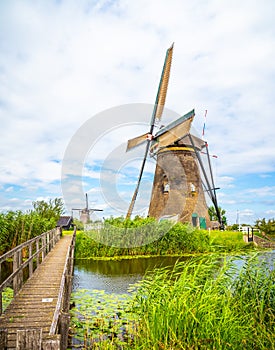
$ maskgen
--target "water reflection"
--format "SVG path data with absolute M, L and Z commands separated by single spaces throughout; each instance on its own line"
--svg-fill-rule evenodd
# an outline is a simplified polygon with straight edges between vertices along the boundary
M 106 261 L 102 260 L 76 260 L 74 270 L 74 280 L 73 289 L 92 289 L 105 290 L 106 293 L 112 293 L 121 294 L 126 293 L 130 285 L 140 281 L 144 276 L 146 272 L 158 267 L 164 267 L 171 266 L 171 269 L 177 260 L 183 261 L 190 258 L 184 257 L 152 257 L 148 258 L 138 258 Z M 258 253 L 259 261 L 265 261 L 271 270 L 274 268 L 274 264 L 275 250 Z M 248 254 L 233 259 L 234 264 L 239 271 L 245 263 L 252 255 Z M 227 258 L 232 259 L 232 256 Z
M 130 284 L 134 284 L 142 279 L 147 271 L 153 270 L 154 268 L 170 266 L 172 268 L 177 260 L 182 261 L 188 259 L 185 257 L 152 257 L 148 258 L 138 258 L 118 260 L 111 260 L 107 261 L 101 260 L 76 260 L 74 268 L 74 290 L 81 289 L 92 289 L 105 290 L 106 293 L 126 293 Z

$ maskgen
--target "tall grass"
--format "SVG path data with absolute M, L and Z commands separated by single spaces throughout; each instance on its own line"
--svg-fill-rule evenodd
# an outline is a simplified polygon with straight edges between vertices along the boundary
M 176 264 L 172 273 L 164 269 L 154 273 L 143 282 L 136 298 L 136 310 L 141 318 L 138 333 L 136 347 L 141 349 L 275 349 L 275 277 L 274 270 L 270 270 L 265 264 L 254 260 L 246 262 L 239 275 L 232 264 L 225 260 L 219 264 L 212 258 L 205 259 L 193 259 L 187 262 Z
M 1 255 L 18 245 L 46 231 L 55 227 L 59 217 L 63 211 L 63 205 L 61 199 L 57 198 L 48 202 L 40 201 L 33 202 L 33 209 L 26 212 L 23 212 L 19 210 L 15 211 L 0 212 L 0 255 Z
M 237 232 L 215 231 L 207 231 L 196 229 L 186 224 L 178 223 L 173 226 L 168 222 L 163 221 L 159 223 L 152 219 L 145 219 L 140 221 L 118 221 L 118 226 L 108 223 L 99 231 L 81 232 L 77 235 L 76 244 L 76 258 L 105 257 L 109 257 L 127 255 L 164 255 L 175 254 L 179 255 L 191 253 L 222 252 L 241 250 L 251 246 L 244 243 L 242 233 Z M 129 247 L 129 243 L 137 244 L 133 247 Z M 130 228 L 130 232 L 126 230 Z
M 124 296 L 124 301 L 105 295 L 103 291 L 99 297 L 90 293 L 85 301 L 81 300 L 81 293 L 75 293 L 74 300 L 77 306 L 72 310 L 74 323 L 71 328 L 78 331 L 79 346 L 83 349 L 137 349 L 141 350 L 214 349 L 218 350 L 227 349 L 242 350 L 253 349 L 275 349 L 275 270 L 254 258 L 244 261 L 243 267 L 239 271 L 232 261 L 216 257 L 194 258 L 185 262 L 178 262 L 174 267 L 173 271 L 165 268 L 155 270 L 147 275 L 132 295 L 132 301 Z

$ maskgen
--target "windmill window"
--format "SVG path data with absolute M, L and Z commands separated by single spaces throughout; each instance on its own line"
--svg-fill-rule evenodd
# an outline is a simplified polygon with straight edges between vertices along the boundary
M 165 193 L 170 191 L 170 187 L 169 183 L 166 183 L 164 186 L 164 191 Z

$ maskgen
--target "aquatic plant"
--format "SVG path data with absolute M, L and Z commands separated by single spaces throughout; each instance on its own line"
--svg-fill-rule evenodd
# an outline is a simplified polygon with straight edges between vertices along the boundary
M 112 349 L 123 348 L 133 343 L 133 335 L 135 332 L 137 316 L 131 310 L 131 298 L 129 294 L 108 294 L 101 290 L 88 290 L 82 289 L 72 294 L 72 301 L 75 305 L 71 311 L 72 317 L 71 322 L 72 326 L 71 330 L 72 342 L 74 348 L 80 347 L 82 349 L 98 348 L 101 349 Z
M 135 286 L 131 295 L 122 296 L 109 295 L 102 291 L 82 291 L 73 295 L 76 306 L 73 310 L 73 328 L 82 349 L 150 349 L 154 350 L 201 349 L 232 349 L 236 350 L 257 349 L 275 349 L 275 272 L 274 267 L 270 266 L 254 257 L 250 258 L 240 258 L 242 267 L 237 267 L 233 259 L 223 258 L 216 256 L 199 258 L 193 258 L 184 262 L 179 262 L 175 265 L 173 270 L 166 268 L 156 269 L 147 275 L 145 279 Z

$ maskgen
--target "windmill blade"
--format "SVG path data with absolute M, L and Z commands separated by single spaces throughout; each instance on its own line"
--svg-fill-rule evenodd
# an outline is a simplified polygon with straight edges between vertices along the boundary
M 136 145 L 133 140 L 130 140 L 134 146 L 130 148 L 132 148 L 137 145 L 142 143 L 141 138 L 144 140 L 144 136 L 146 135 L 147 142 L 145 152 L 140 171 L 137 183 L 130 205 L 127 213 L 126 218 L 130 218 L 132 213 L 139 189 L 146 161 L 149 151 L 155 124 L 156 119 L 160 120 L 162 115 L 165 102 L 170 74 L 170 70 L 172 61 L 173 47 L 173 43 L 172 46 L 166 51 L 166 55 L 161 77 L 159 85 L 156 99 L 152 115 L 149 133 L 143 135 L 137 138 L 139 141 L 136 140 Z M 129 150 L 129 143 L 127 148 Z
M 151 122 L 151 126 L 155 126 L 154 125 L 157 118 L 158 122 L 161 118 L 163 111 L 166 99 L 167 92 L 170 75 L 171 65 L 172 61 L 173 49 L 174 44 L 173 43 L 169 49 L 167 49 L 166 56 L 164 64 L 160 81 L 156 98 L 155 105 L 152 116 Z
M 169 124 L 164 128 L 159 131 L 155 136 L 153 143 L 152 148 L 153 149 L 157 147 L 160 148 L 168 146 L 181 139 L 190 132 L 191 124 L 195 115 L 194 110 L 192 110 L 192 111 L 173 122 Z
M 144 156 L 141 167 L 137 183 L 132 199 L 126 216 L 127 219 L 130 218 L 132 213 L 137 196 L 139 189 L 145 165 L 146 161 L 150 146 L 151 141 L 149 140 L 148 139 L 147 143 Z
M 142 144 L 148 140 L 149 134 L 147 133 L 144 134 L 139 136 L 135 138 L 128 140 L 126 152 L 127 152 L 132 149 Z
M 194 135 L 189 133 L 190 134 L 185 135 L 179 142 L 180 145 L 184 145 L 187 147 L 195 147 L 196 150 L 200 151 L 204 148 L 206 147 L 205 141 Z M 191 143 L 189 136 L 191 136 L 193 142 Z
M 85 197 L 86 195 L 86 208 L 88 211 L 88 194 L 86 193 Z

